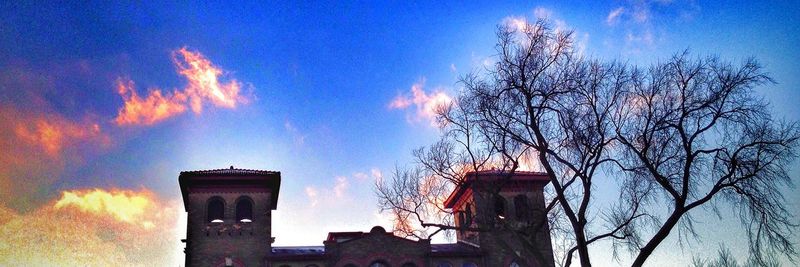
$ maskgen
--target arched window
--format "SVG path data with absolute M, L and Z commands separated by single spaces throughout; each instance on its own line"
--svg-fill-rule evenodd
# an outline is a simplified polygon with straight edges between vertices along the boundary
M 506 216 L 506 199 L 499 195 L 496 195 L 494 201 L 494 205 L 495 213 L 498 217 L 505 218 Z
M 236 222 L 252 222 L 253 218 L 253 205 L 252 200 L 248 197 L 242 197 L 237 201 L 236 208 Z
M 514 197 L 515 214 L 516 218 L 520 221 L 529 222 L 531 218 L 530 217 L 530 207 L 528 199 L 525 195 L 521 194 Z
M 371 267 L 389 267 L 388 263 L 385 262 L 385 261 L 377 260 L 379 261 L 374 261 L 368 266 Z
M 209 201 L 207 207 L 207 222 L 211 223 L 212 222 L 224 222 L 224 212 L 225 206 L 224 202 L 221 197 L 212 197 Z

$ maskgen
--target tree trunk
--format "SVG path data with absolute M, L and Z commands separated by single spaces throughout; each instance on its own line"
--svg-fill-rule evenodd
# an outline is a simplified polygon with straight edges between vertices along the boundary
M 631 266 L 636 267 L 643 266 L 645 262 L 654 251 L 669 235 L 671 231 L 677 224 L 685 211 L 681 208 L 675 210 L 665 222 L 659 230 L 641 250 L 634 261 Z

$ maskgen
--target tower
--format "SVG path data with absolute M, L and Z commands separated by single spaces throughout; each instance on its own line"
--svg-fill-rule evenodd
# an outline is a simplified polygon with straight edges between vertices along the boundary
M 467 173 L 461 184 L 457 186 L 445 202 L 445 207 L 451 209 L 455 216 L 455 223 L 458 229 L 456 235 L 458 242 L 469 244 L 479 247 L 488 256 L 487 263 L 491 266 L 526 266 L 555 266 L 554 261 L 548 221 L 545 211 L 543 189 L 550 179 L 542 173 L 518 171 L 514 173 L 491 170 Z M 521 238 L 526 238 L 530 242 L 526 242 Z
M 232 166 L 228 169 L 190 171 L 180 172 L 179 181 L 185 209 L 188 214 L 186 239 L 181 240 L 186 243 L 185 251 L 185 266 L 260 266 L 262 262 L 271 251 L 272 234 L 271 229 L 271 212 L 276 209 L 281 180 L 280 172 L 256 170 L 236 169 Z

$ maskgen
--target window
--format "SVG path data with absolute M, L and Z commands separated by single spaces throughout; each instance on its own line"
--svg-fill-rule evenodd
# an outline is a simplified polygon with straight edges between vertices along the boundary
M 463 234 L 465 230 L 468 226 L 466 223 L 466 220 L 465 211 L 460 211 L 459 210 L 458 215 L 459 231 Z
M 506 216 L 506 202 L 505 200 L 502 196 L 499 195 L 495 196 L 494 202 L 495 214 L 500 218 L 505 218 Z
M 527 222 L 531 221 L 530 214 L 530 207 L 528 199 L 525 195 L 521 194 L 514 197 L 515 215 L 517 220 Z
M 248 197 L 242 197 L 237 201 L 236 208 L 236 222 L 252 222 L 253 218 L 252 214 L 253 214 L 252 208 L 253 204 L 251 199 Z
M 389 266 L 386 262 L 382 261 L 374 261 L 368 266 L 371 267 L 389 267 Z
M 221 197 L 212 197 L 209 201 L 207 207 L 207 222 L 211 223 L 212 222 L 223 222 L 224 218 L 224 207 L 225 205 Z
M 466 219 L 466 223 L 464 223 L 468 226 L 471 226 L 473 218 L 472 209 L 472 205 L 468 203 L 466 206 L 466 213 L 465 215 Z
M 508 266 L 511 267 L 520 267 L 520 266 L 516 261 L 512 261 L 510 265 Z

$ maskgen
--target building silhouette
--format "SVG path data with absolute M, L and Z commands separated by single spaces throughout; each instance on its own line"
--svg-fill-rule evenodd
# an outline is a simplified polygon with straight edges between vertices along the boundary
M 338 266 L 347 267 L 414 267 L 535 266 L 554 266 L 549 227 L 545 219 L 543 189 L 549 180 L 542 174 L 530 172 L 503 173 L 498 171 L 473 172 L 467 174 L 462 185 L 457 186 L 445 202 L 445 206 L 454 212 L 457 242 L 448 244 L 431 244 L 429 240 L 413 240 L 397 237 L 378 225 L 367 232 L 330 232 L 321 245 L 294 247 L 273 246 L 274 236 L 291 233 L 273 233 L 271 227 L 271 213 L 278 207 L 281 179 L 280 172 L 258 170 L 236 169 L 232 167 L 228 169 L 185 171 L 180 173 L 179 182 L 185 209 L 188 215 L 184 254 L 186 266 L 240 266 L 309 267 Z M 526 227 L 535 238 L 533 254 L 522 243 L 507 227 Z M 507 228 L 497 227 L 501 223 Z

